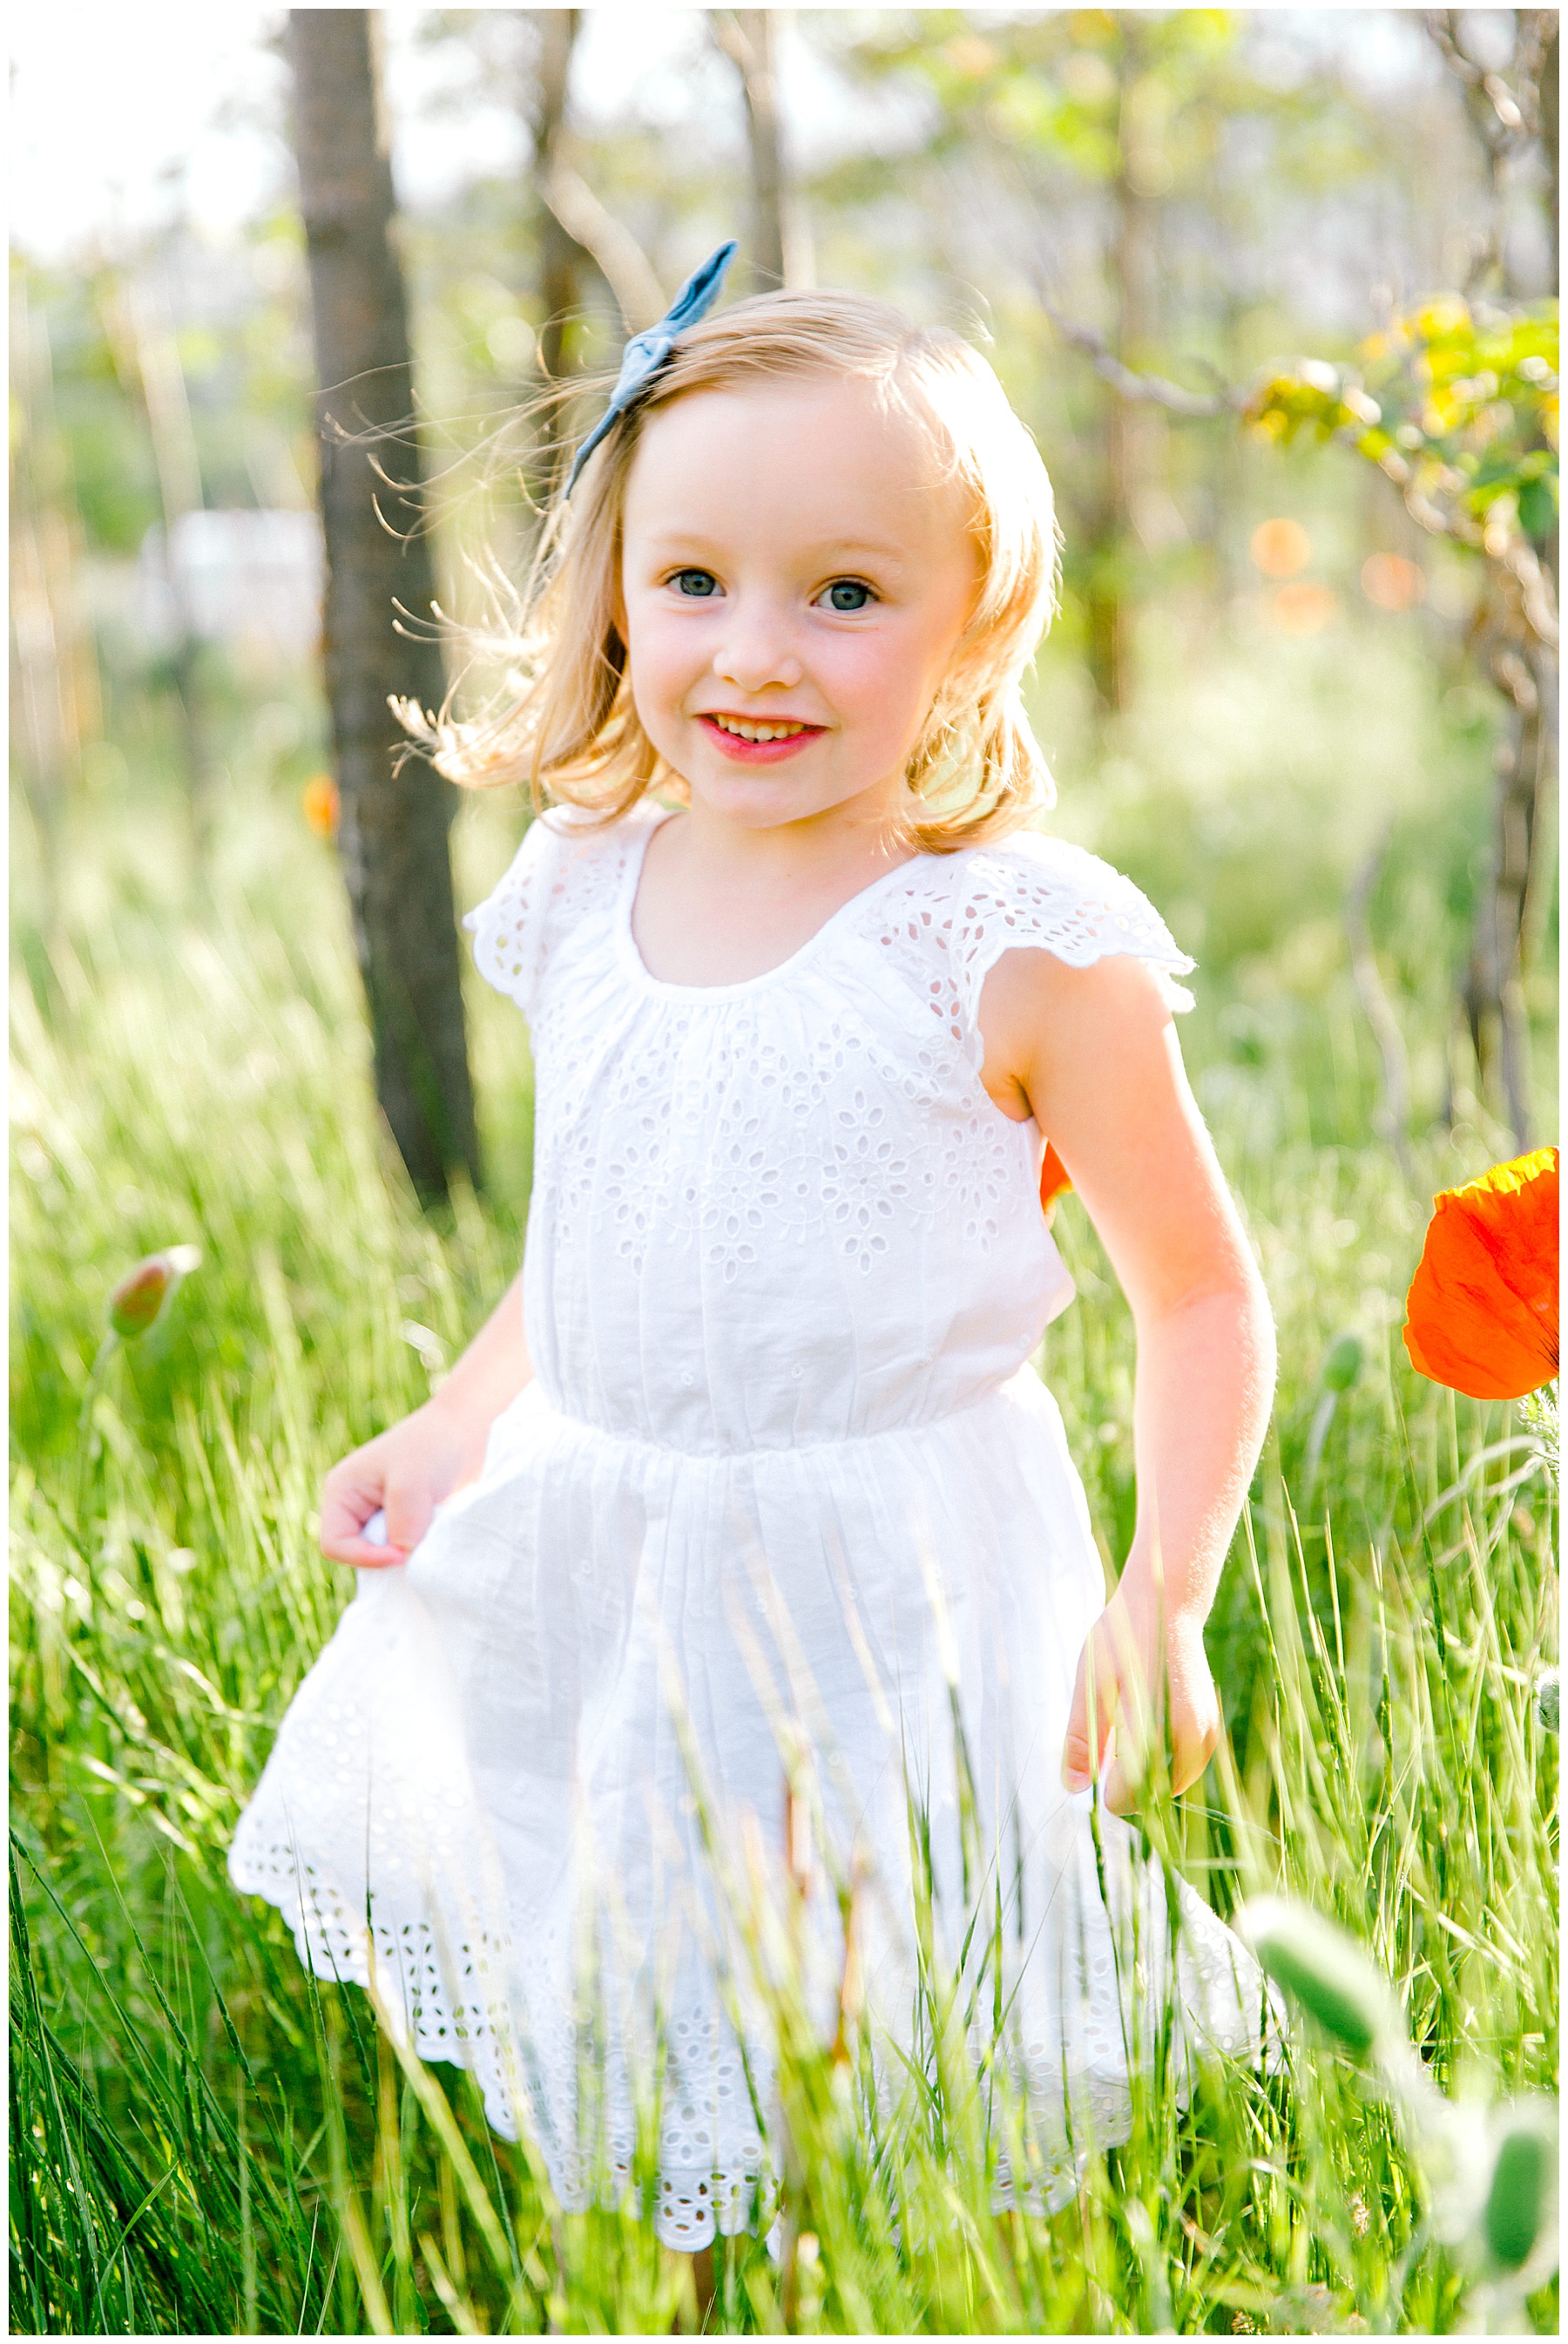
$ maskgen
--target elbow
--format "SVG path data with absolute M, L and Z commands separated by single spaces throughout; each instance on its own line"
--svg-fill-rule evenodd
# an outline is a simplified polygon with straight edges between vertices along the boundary
M 1271 1409 L 1278 1376 L 1278 1346 L 1274 1317 L 1261 1274 L 1253 1267 L 1249 1282 L 1246 1312 L 1250 1351 L 1255 1361 L 1255 1374 L 1261 1409 L 1265 1421 Z
M 1169 1302 L 1138 1328 L 1141 1344 L 1156 1330 L 1189 1341 L 1195 1338 L 1231 1358 L 1265 1420 L 1271 1406 L 1278 1365 L 1276 1331 L 1272 1311 L 1261 1274 L 1249 1251 L 1228 1262 L 1221 1273 L 1197 1284 Z

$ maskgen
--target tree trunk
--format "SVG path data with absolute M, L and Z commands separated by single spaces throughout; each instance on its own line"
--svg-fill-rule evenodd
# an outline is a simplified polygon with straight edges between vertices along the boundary
M 739 9 L 711 11 L 714 38 L 739 74 L 746 114 L 753 191 L 750 267 L 751 290 L 760 293 L 809 282 L 811 273 L 806 235 L 789 175 L 779 114 L 776 66 L 776 9 Z
M 538 96 L 534 125 L 535 229 L 538 259 L 538 290 L 544 318 L 538 340 L 539 369 L 549 381 L 559 378 L 568 369 L 571 335 L 579 299 L 579 246 L 553 211 L 546 192 L 562 147 L 571 57 L 579 25 L 579 11 L 568 8 L 534 10 L 538 48 Z
M 1533 1111 L 1528 1021 L 1523 980 L 1548 910 L 1549 858 L 1543 852 L 1552 826 L 1557 729 L 1555 661 L 1548 650 L 1533 645 L 1528 631 L 1505 593 L 1498 616 L 1490 670 L 1509 707 L 1509 723 L 1497 751 L 1491 869 L 1479 904 L 1462 995 L 1483 1091 L 1495 1064 L 1504 1111 L 1519 1152 L 1533 1145 Z
M 1140 491 L 1151 471 L 1151 441 L 1161 426 L 1157 412 L 1108 389 L 1102 393 L 1103 481 L 1087 598 L 1090 667 L 1101 707 L 1119 713 L 1130 704 L 1133 691 L 1132 623 L 1135 609 L 1126 589 Z M 1110 261 L 1117 308 L 1115 355 L 1134 369 L 1148 364 L 1156 299 L 1156 217 L 1139 106 L 1142 56 L 1138 28 L 1123 17 L 1120 61 L 1119 152 L 1112 188 L 1115 228 Z
M 104 318 L 122 380 L 133 398 L 139 394 L 152 447 L 163 516 L 162 561 L 174 631 L 171 670 L 186 771 L 192 862 L 198 886 L 210 864 L 213 822 L 213 779 L 202 676 L 202 649 L 196 627 L 189 581 L 176 550 L 180 524 L 188 514 L 202 510 L 205 500 L 182 361 L 164 284 L 145 274 L 112 285 Z
M 1544 623 L 1517 576 L 1493 564 L 1483 622 L 1473 640 L 1485 647 L 1490 676 L 1507 705 L 1506 730 L 1497 750 L 1491 868 L 1475 913 L 1469 955 L 1458 992 L 1484 1096 L 1494 1070 L 1517 1149 L 1528 1149 L 1533 1129 L 1528 1019 L 1523 978 L 1546 916 L 1558 743 L 1558 685 L 1555 618 L 1558 547 L 1554 530 L 1543 551 L 1543 599 L 1553 613 Z M 1555 10 L 1512 11 L 1513 54 L 1503 74 L 1486 72 L 1463 46 L 1463 11 L 1429 11 L 1426 25 L 1463 93 L 1469 116 L 1486 158 L 1493 199 L 1489 257 L 1504 298 L 1519 298 L 1512 279 L 1503 198 L 1519 164 L 1533 151 L 1544 167 L 1546 207 L 1556 251 L 1558 208 L 1558 39 Z
M 10 321 L 13 391 L 16 402 L 10 543 L 12 723 L 15 770 L 34 823 L 39 856 L 39 925 L 47 961 L 53 961 L 63 930 L 65 824 L 69 790 L 78 772 L 84 730 L 81 686 L 85 663 L 74 558 L 74 492 L 54 404 L 52 357 L 46 315 L 28 306 L 25 273 L 13 271 Z
M 1560 107 L 1559 66 L 1559 33 L 1553 28 L 1546 46 L 1540 84 L 1541 139 L 1547 167 L 1548 182 L 1546 203 L 1549 222 L 1551 252 L 1555 256 L 1560 250 L 1559 198 L 1559 113 Z
M 388 137 L 380 91 L 378 12 L 297 8 L 289 14 L 296 140 L 311 279 L 317 377 L 317 420 L 327 567 L 323 652 L 340 800 L 340 847 L 372 1031 L 377 1096 L 415 1187 L 425 1203 L 444 1197 L 454 1172 L 478 1182 L 477 1146 L 467 1053 L 448 846 L 453 793 L 407 746 L 387 703 L 393 692 L 438 706 L 445 690 L 438 647 L 395 632 L 395 604 L 423 617 L 432 603 L 432 577 L 411 418 L 413 400 L 404 284 L 397 248 Z

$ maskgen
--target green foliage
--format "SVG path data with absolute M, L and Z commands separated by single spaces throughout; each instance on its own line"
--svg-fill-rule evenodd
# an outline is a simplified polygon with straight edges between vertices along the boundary
M 1555 529 L 1558 506 L 1559 333 L 1557 304 L 1544 301 L 1518 311 L 1475 310 L 1457 297 L 1445 294 L 1397 318 L 1361 345 L 1359 371 L 1309 359 L 1268 374 L 1248 401 L 1246 419 L 1262 438 L 1283 446 L 1308 431 L 1322 441 L 1340 437 L 1396 482 L 1427 521 L 1460 543 L 1501 557 L 1516 534 L 1543 545 Z

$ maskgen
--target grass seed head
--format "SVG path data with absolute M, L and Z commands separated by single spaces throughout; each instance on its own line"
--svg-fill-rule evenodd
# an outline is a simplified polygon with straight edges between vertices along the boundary
M 1480 2238 L 1493 2273 L 1527 2290 L 1543 2282 L 1556 2264 L 1555 2208 L 1558 2155 L 1556 2107 L 1543 2100 L 1516 2102 L 1497 2111 L 1492 2127 L 1493 2149 L 1491 2176 L 1479 2222 Z
M 1264 1898 L 1251 1901 L 1240 1915 L 1241 1926 L 1264 1970 L 1333 2044 L 1360 2064 L 1376 2056 L 1396 2053 L 1405 2043 L 1405 2031 L 1388 1984 L 1354 1939 L 1308 1906 L 1286 1899 Z

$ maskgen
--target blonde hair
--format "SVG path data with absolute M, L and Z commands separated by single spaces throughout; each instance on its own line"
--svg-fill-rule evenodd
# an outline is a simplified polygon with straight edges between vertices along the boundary
M 918 850 L 943 852 L 1021 826 L 1053 802 L 1053 783 L 1021 704 L 1021 679 L 1055 610 L 1059 548 L 1050 484 L 1040 455 L 987 362 L 955 332 L 918 326 L 891 305 L 848 294 L 781 291 L 746 300 L 682 332 L 668 362 L 590 459 L 570 503 L 559 500 L 548 520 L 528 583 L 500 627 L 468 631 L 470 652 L 503 651 L 513 672 L 477 715 L 454 722 L 451 694 L 434 716 L 411 702 L 394 702 L 401 721 L 450 781 L 473 787 L 526 782 L 538 808 L 553 799 L 618 819 L 651 789 L 685 787 L 649 742 L 635 711 L 618 615 L 623 510 L 628 475 L 647 418 L 683 396 L 788 378 L 863 380 L 890 411 L 910 415 L 930 436 L 945 474 L 967 490 L 982 578 L 970 619 L 905 768 L 913 803 L 899 828 Z

